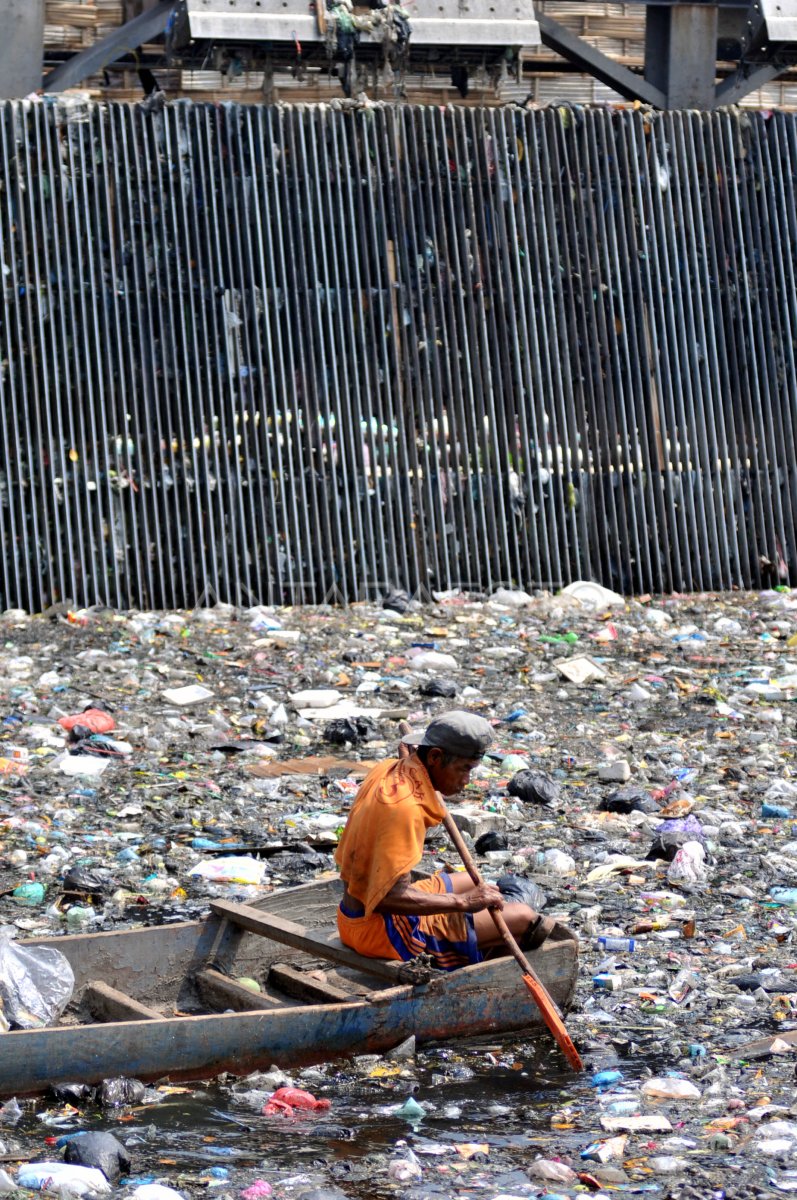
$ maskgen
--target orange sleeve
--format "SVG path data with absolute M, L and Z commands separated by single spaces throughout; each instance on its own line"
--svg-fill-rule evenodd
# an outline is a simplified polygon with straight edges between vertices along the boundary
M 417 866 L 422 856 L 426 830 L 441 822 L 444 814 L 424 765 L 414 754 L 407 759 L 387 760 L 369 773 L 359 790 L 334 857 L 350 893 L 365 906 L 365 916 L 370 915 L 401 877 Z

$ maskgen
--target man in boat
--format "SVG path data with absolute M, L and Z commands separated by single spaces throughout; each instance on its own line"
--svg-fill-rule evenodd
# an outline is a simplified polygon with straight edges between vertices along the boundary
M 368 774 L 357 795 L 335 855 L 346 890 L 338 910 L 338 929 L 342 942 L 365 956 L 406 961 L 425 953 L 437 968 L 447 970 L 482 961 L 484 952 L 502 943 L 490 914 L 490 908 L 500 909 L 511 931 L 524 950 L 536 949 L 554 930 L 556 923 L 523 903 L 508 903 L 497 887 L 489 883 L 476 888 L 466 872 L 440 873 L 413 883 L 410 873 L 422 859 L 426 831 L 442 822 L 445 812 L 443 798 L 460 793 L 493 740 L 490 723 L 475 714 L 459 711 L 436 717 L 423 733 L 405 736 L 397 758 L 380 763 Z

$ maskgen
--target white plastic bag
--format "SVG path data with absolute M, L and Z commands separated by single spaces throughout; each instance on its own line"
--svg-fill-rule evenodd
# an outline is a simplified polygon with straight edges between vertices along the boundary
M 133 1194 L 134 1200 L 184 1200 L 183 1195 L 174 1189 L 157 1183 L 143 1184 L 136 1188 Z
M 258 885 L 262 883 L 266 870 L 266 862 L 245 856 L 227 856 L 200 862 L 187 873 L 191 876 L 198 876 L 215 883 L 237 883 L 249 885 Z
M 689 1080 L 676 1077 L 655 1077 L 643 1082 L 641 1092 L 644 1096 L 657 1099 L 686 1100 L 698 1099 L 702 1096 L 700 1090 Z
M 74 974 L 66 957 L 57 949 L 14 943 L 7 934 L 0 933 L 0 1007 L 11 1025 L 24 1029 L 40 1028 L 54 1023 L 71 999 L 74 987 Z
M 458 669 L 458 664 L 455 658 L 451 655 L 435 651 L 423 651 L 409 660 L 409 668 L 414 672 L 422 672 L 426 671 L 433 672 L 439 671 L 441 672 L 454 671 Z
M 673 882 L 698 883 L 706 880 L 708 876 L 708 869 L 705 863 L 705 850 L 699 842 L 691 841 L 685 843 L 677 852 L 667 871 L 667 879 Z
M 35 1190 L 57 1191 L 62 1196 L 87 1196 L 109 1194 L 112 1189 L 107 1179 L 100 1170 L 56 1161 L 25 1164 L 19 1170 L 17 1180 L 20 1187 Z

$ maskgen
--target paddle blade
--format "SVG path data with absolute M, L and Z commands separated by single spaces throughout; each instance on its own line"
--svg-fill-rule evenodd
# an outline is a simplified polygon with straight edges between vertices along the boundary
M 576 1048 L 555 1008 L 552 1000 L 545 990 L 529 974 L 524 974 L 523 979 L 538 1007 L 545 1023 L 572 1069 L 578 1072 L 584 1071 L 584 1065 Z

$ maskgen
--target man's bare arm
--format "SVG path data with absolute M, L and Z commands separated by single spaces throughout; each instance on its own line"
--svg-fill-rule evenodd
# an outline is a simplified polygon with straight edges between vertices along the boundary
M 401 877 L 375 910 L 384 914 L 424 916 L 455 912 L 478 912 L 488 908 L 503 909 L 505 901 L 501 893 L 494 885 L 486 884 L 463 893 L 430 893 L 413 887 L 410 874 Z

